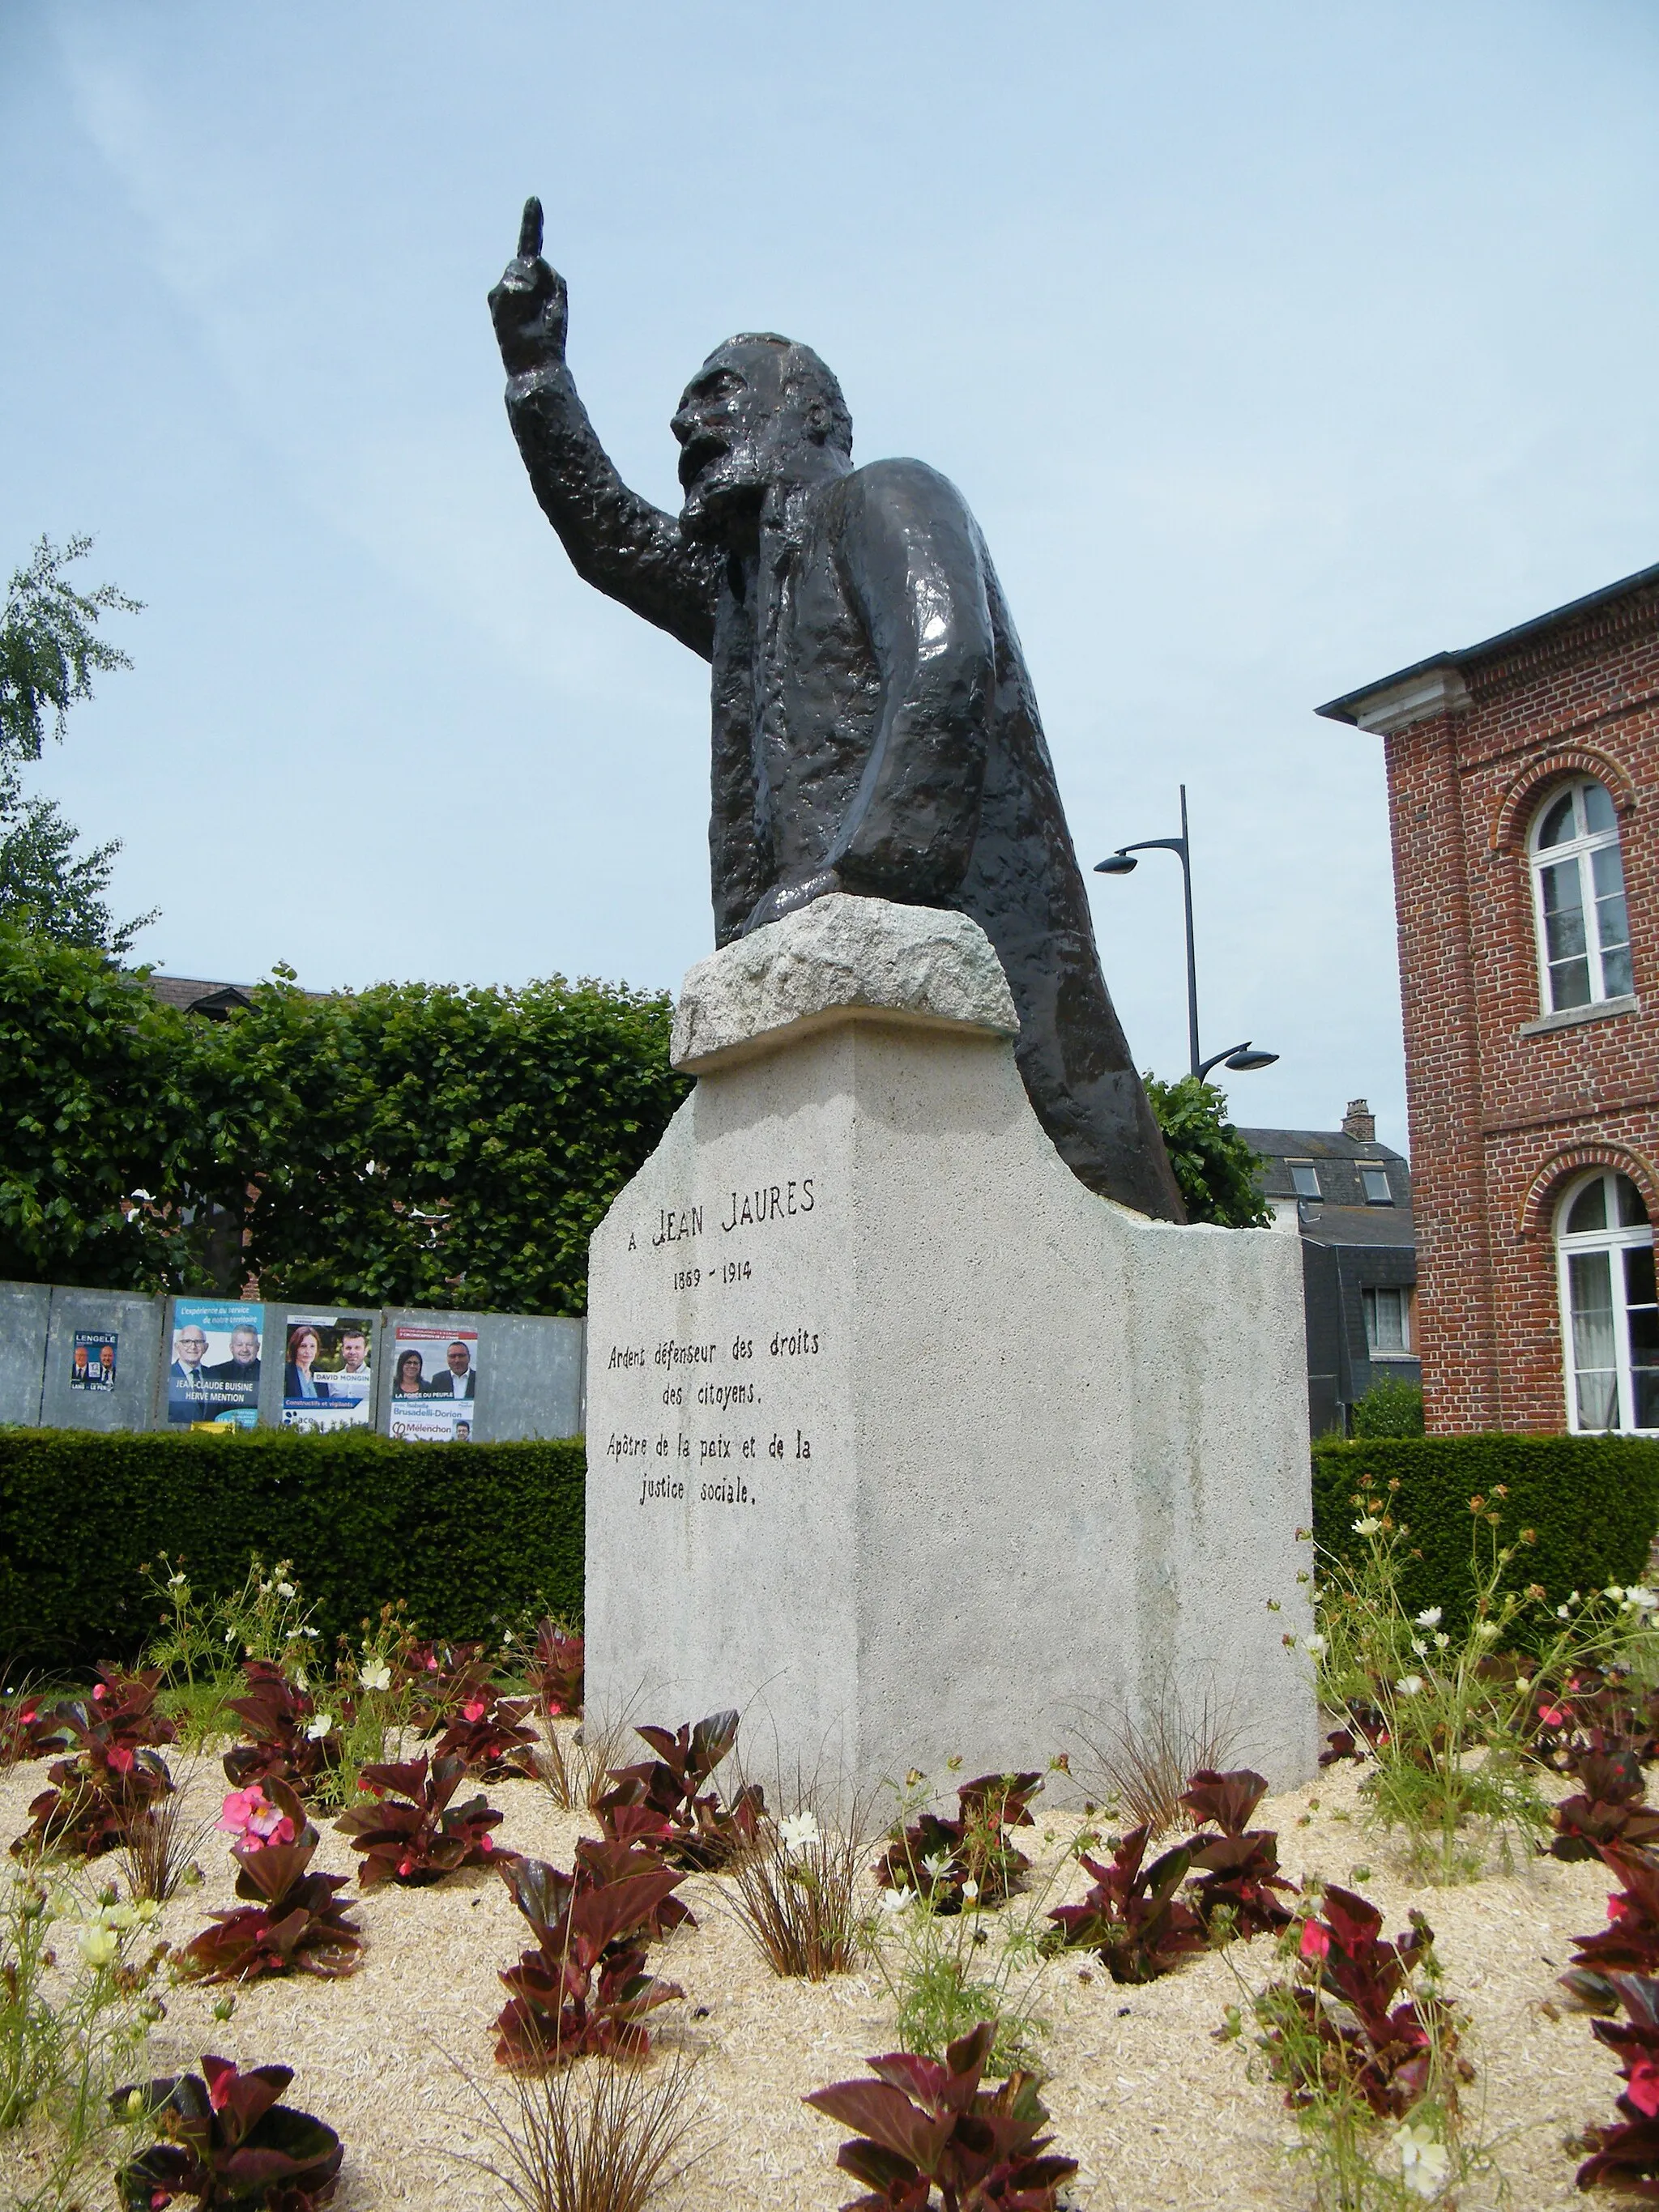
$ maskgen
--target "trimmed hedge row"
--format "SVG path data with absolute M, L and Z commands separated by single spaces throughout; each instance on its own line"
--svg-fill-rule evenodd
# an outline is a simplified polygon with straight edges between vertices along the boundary
M 1352 1530 L 1354 1497 L 1365 1492 L 1389 1499 L 1388 1483 L 1398 1478 L 1389 1510 L 1410 1531 L 1409 1548 L 1420 1551 L 1404 1577 L 1403 1592 L 1413 1611 L 1437 1603 L 1460 1622 L 1467 1612 L 1473 1528 L 1472 1496 L 1502 1513 L 1501 1541 L 1512 1544 L 1524 1528 L 1536 1529 L 1536 1546 L 1518 1547 L 1507 1578 L 1518 1589 L 1536 1582 L 1559 1603 L 1572 1590 L 1642 1581 L 1659 1519 L 1659 1441 L 1607 1436 L 1478 1435 L 1361 1440 L 1316 1444 L 1313 1454 L 1314 1533 L 1322 1551 L 1352 1557 L 1361 1547 Z
M 387 1599 L 403 1598 L 424 1632 L 453 1637 L 488 1637 L 493 1624 L 534 1607 L 579 1618 L 583 1594 L 585 1449 L 581 1440 L 488 1443 L 438 1449 L 360 1435 L 104 1433 L 0 1428 L 0 1665 L 58 1669 L 136 1654 L 151 1631 L 140 1567 L 165 1551 L 186 1564 L 194 1588 L 205 1594 L 239 1586 L 252 1553 L 289 1559 L 325 1635 L 351 1628 Z

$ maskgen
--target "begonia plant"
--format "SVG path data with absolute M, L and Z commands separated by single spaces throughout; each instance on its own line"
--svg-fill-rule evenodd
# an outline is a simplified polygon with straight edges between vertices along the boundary
M 945 2212 L 1054 2212 L 1060 2185 L 1077 2172 L 1077 2160 L 1049 2151 L 1052 2137 L 1042 2132 L 1048 2120 L 1034 2075 L 1017 2069 L 994 2091 L 980 2087 L 996 2031 L 988 2021 L 948 2045 L 943 2061 L 901 2052 L 868 2060 L 874 2078 L 842 2081 L 807 2094 L 803 2102 L 859 2132 L 837 2152 L 836 2165 L 866 2186 L 842 2212 L 927 2212 L 937 2199 Z
M 1245 1825 L 1267 1789 L 1265 1778 L 1247 1769 L 1222 1773 L 1203 1769 L 1193 1776 L 1181 1802 L 1200 1822 L 1213 1822 L 1220 1832 L 1200 1832 L 1188 1844 L 1197 1880 L 1189 1887 L 1186 1899 L 1212 1938 L 1224 1927 L 1242 1937 L 1277 1931 L 1289 1924 L 1292 1912 L 1280 1899 L 1296 1894 L 1297 1885 L 1279 1875 L 1276 1832 L 1247 1829 Z
M 497 2019 L 496 2061 L 518 2071 L 541 2072 L 591 2052 L 641 2057 L 650 2046 L 642 2016 L 684 1992 L 645 1971 L 646 1947 L 661 1907 L 684 1875 L 660 1865 L 612 1880 L 579 1857 L 573 1875 L 535 1860 L 516 1859 L 499 1869 L 514 1903 L 530 1924 L 538 1942 L 499 1976 L 511 1996 Z
M 722 1803 L 716 1791 L 698 1794 L 733 1747 L 739 1723 L 738 1712 L 727 1709 L 672 1733 L 660 1726 L 640 1726 L 635 1731 L 659 1755 L 655 1760 L 610 1771 L 612 1788 L 602 1795 L 593 1810 L 608 1833 L 617 1834 L 619 1818 L 629 1816 L 629 1834 L 645 1833 L 636 1817 L 641 1814 L 663 1825 L 654 1840 L 671 1863 L 690 1870 L 717 1871 L 756 1842 L 766 1808 L 759 1784 L 744 1784 L 728 1805 Z
M 411 1761 L 368 1765 L 362 1770 L 357 1788 L 368 1801 L 347 1809 L 335 1824 L 362 1856 L 356 1873 L 360 1887 L 366 1891 L 389 1881 L 408 1887 L 428 1886 L 464 1866 L 489 1864 L 499 1855 L 491 1833 L 504 1817 L 479 1794 L 457 1808 L 450 1803 L 468 1772 L 459 1759 L 423 1757 Z
M 349 1975 L 361 1964 L 362 1934 L 336 1893 L 348 1886 L 348 1877 L 307 1871 L 320 1839 L 291 1784 L 269 1778 L 227 1795 L 219 1827 L 235 1838 L 231 1852 L 240 1869 L 234 1889 L 243 1905 L 210 1914 L 211 1923 L 178 1954 L 179 1971 L 185 1977 L 210 1982 L 240 1981 L 300 1971 L 331 1979 Z
M 1149 1867 L 1143 1864 L 1151 1830 L 1143 1824 L 1117 1843 L 1109 1866 L 1081 1853 L 1080 1863 L 1094 1881 L 1086 1898 L 1079 1904 L 1054 1908 L 1048 1916 L 1058 1933 L 1050 1940 L 1054 1948 L 1096 1950 L 1115 1981 L 1128 1984 L 1146 1983 L 1173 1971 L 1184 1957 L 1207 1947 L 1207 1936 L 1198 1913 L 1178 1895 L 1192 1866 L 1192 1848 L 1184 1843 L 1166 1851 Z
M 190 2200 L 210 2212 L 319 2212 L 334 2199 L 343 2150 L 334 2130 L 312 2116 L 277 2101 L 293 2077 L 293 2069 L 276 2064 L 242 2070 L 226 2059 L 208 2054 L 202 2060 L 202 2074 L 161 2078 L 116 2091 L 110 2102 L 118 2117 L 131 2121 L 147 2118 L 159 2140 L 119 2168 L 115 2183 L 123 2212 L 155 2212 L 180 2200 Z
M 958 1789 L 958 1813 L 954 1820 L 929 1811 L 894 1835 L 873 1872 L 879 1887 L 911 1890 L 933 1911 L 947 1914 L 960 1912 L 965 1902 L 976 1901 L 981 1908 L 1004 1902 L 1029 1869 L 1030 1860 L 1007 1839 L 1008 1828 L 1033 1826 L 1028 1805 L 1043 1786 L 1039 1773 L 1033 1771 L 980 1777 Z
M 228 1701 L 228 1710 L 238 1716 L 244 1737 L 224 1755 L 223 1768 L 228 1780 L 238 1787 L 269 1779 L 282 1782 L 307 1795 L 342 1758 L 342 1739 L 332 1714 L 319 1711 L 310 1692 L 275 1663 L 257 1658 L 242 1662 L 247 1687 L 243 1696 Z

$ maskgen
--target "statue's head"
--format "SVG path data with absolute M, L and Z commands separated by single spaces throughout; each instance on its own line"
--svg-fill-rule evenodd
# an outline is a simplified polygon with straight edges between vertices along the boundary
M 689 535 L 715 533 L 734 519 L 754 514 L 769 488 L 781 481 L 840 473 L 848 465 L 852 441 L 851 418 L 836 379 L 812 349 L 771 333 L 752 333 L 735 337 L 716 349 L 688 386 L 671 426 L 682 447 L 678 475 L 685 495 L 682 520 Z

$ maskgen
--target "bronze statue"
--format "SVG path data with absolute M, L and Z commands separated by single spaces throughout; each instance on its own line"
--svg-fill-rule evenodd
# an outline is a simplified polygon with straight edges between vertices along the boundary
M 1185 1218 L 1168 1158 L 1102 977 L 1087 903 L 1020 647 L 980 532 L 955 487 L 918 460 L 892 459 L 852 466 L 850 417 L 836 377 L 810 349 L 770 334 L 744 334 L 718 348 L 688 386 L 672 421 L 685 501 L 677 520 L 626 489 L 596 438 L 566 364 L 567 287 L 541 256 L 542 209 L 526 203 L 517 254 L 489 299 L 508 380 L 507 412 L 535 493 L 579 574 L 713 663 L 713 757 L 710 840 L 716 939 L 721 945 L 834 890 L 960 911 L 982 926 L 1004 964 L 1021 1022 L 1017 1059 L 1032 1106 L 1062 1158 L 1090 1188 L 1154 1217 Z

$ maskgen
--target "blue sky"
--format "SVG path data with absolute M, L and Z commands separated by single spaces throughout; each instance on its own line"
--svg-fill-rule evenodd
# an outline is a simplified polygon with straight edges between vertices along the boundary
M 855 459 L 915 453 L 958 483 L 982 523 L 1026 646 L 1080 858 L 1173 830 L 1178 781 L 1190 787 L 1206 1049 L 1251 1035 L 1284 1057 L 1233 1091 L 1241 1120 L 1330 1126 L 1360 1091 L 1405 1139 L 1391 886 L 1379 743 L 1316 720 L 1316 702 L 1443 647 L 1468 643 L 1657 559 L 1659 15 L 1646 0 L 1216 5 L 711 5 L 314 4 L 256 10 L 171 0 L 9 0 L 0 14 L 0 512 L 8 570 L 40 532 L 98 534 L 90 566 L 148 602 L 117 634 L 133 653 L 37 776 L 92 836 L 122 836 L 119 906 L 164 910 L 139 950 L 174 972 L 248 980 L 281 959 L 319 988 L 405 976 L 513 982 L 556 971 L 668 987 L 708 948 L 706 670 L 576 580 L 532 501 L 506 426 L 483 295 L 513 248 L 522 197 L 538 191 L 572 296 L 571 362 L 601 433 L 639 490 L 678 506 L 667 416 L 690 370 L 732 330 L 775 327 L 812 343 L 840 374 L 855 419 Z M 1139 1061 L 1171 1074 L 1185 1060 L 1178 870 L 1155 855 L 1130 879 L 1093 879 L 1104 968 Z

